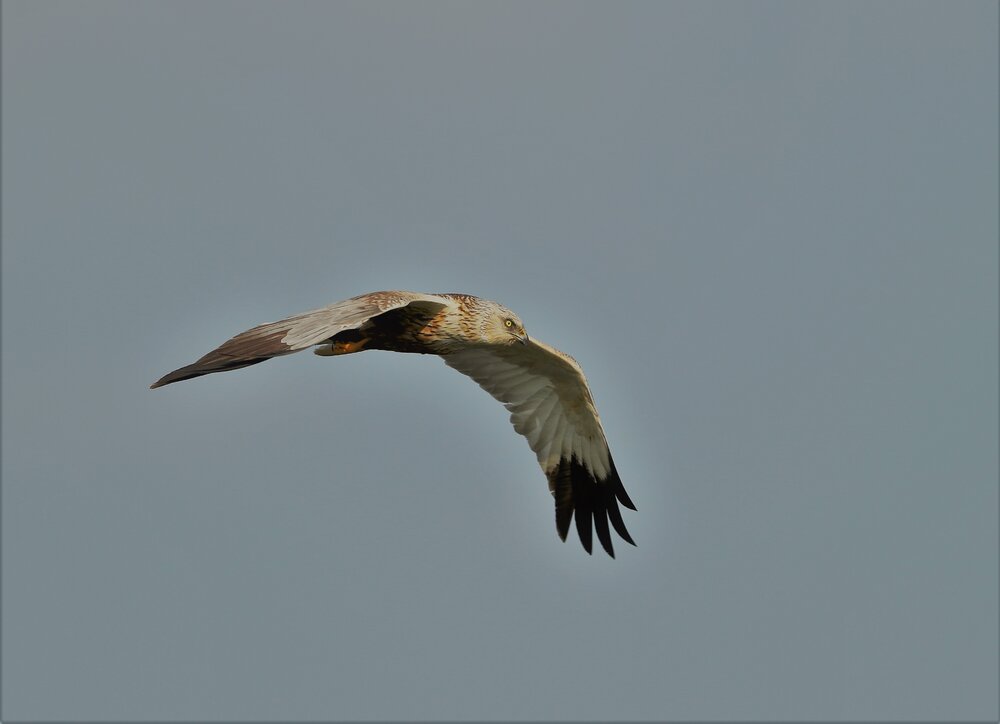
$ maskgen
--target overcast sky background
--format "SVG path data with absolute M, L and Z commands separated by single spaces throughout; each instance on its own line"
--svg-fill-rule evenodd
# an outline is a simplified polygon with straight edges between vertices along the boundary
M 3 3 L 3 578 L 2 719 L 994 719 L 998 716 L 997 3 L 675 3 L 8 2 Z M 557 538 L 546 480 L 498 402 L 436 359 L 374 352 L 335 360 L 303 354 L 150 392 L 148 384 L 243 329 L 369 290 L 467 291 L 512 306 L 533 335 L 574 355 L 587 371 L 624 484 L 639 508 L 625 517 L 639 548 L 619 544 L 617 561 Z

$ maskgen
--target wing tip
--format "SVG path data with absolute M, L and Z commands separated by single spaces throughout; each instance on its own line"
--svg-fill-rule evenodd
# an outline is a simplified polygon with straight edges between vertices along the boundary
M 616 490 L 616 496 L 619 502 L 627 508 L 634 511 L 637 511 L 637 508 L 626 493 L 623 488 L 619 486 L 618 490 Z
M 574 457 L 560 459 L 558 464 L 546 471 L 549 478 L 551 491 L 555 499 L 557 532 L 561 539 L 565 542 L 574 517 L 581 545 L 588 554 L 592 555 L 594 533 L 604 550 L 612 559 L 616 558 L 610 528 L 612 527 L 623 540 L 635 547 L 636 543 L 626 528 L 618 506 L 619 502 L 635 511 L 634 505 L 625 493 L 618 475 L 613 465 L 608 476 L 599 480 Z
M 190 374 L 188 369 L 192 366 L 187 366 L 171 372 L 163 376 L 149 386 L 149 389 L 156 389 L 172 383 L 188 379 L 192 377 L 199 376 L 199 374 Z

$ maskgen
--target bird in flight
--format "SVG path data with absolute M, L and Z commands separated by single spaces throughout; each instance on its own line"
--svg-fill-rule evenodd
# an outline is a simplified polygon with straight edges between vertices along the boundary
M 636 510 L 619 479 L 587 381 L 579 364 L 571 357 L 529 336 L 517 314 L 495 302 L 464 294 L 428 294 L 403 291 L 384 291 L 366 294 L 244 331 L 194 362 L 162 377 L 150 387 L 155 388 L 207 374 L 240 368 L 312 347 L 316 355 L 335 356 L 375 349 L 409 353 L 440 355 L 447 365 L 468 376 L 508 408 L 515 431 L 526 438 L 548 480 L 555 503 L 556 529 L 564 542 L 575 514 L 577 533 L 586 552 L 592 552 L 592 525 L 605 552 L 615 557 L 608 521 L 623 540 L 635 544 L 624 524 L 618 504 Z

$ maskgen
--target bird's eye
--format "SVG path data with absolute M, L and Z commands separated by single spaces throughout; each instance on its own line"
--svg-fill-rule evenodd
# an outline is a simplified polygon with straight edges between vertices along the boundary
M 509 319 L 506 319 L 504 323 L 507 328 L 512 328 L 514 325 L 513 321 Z

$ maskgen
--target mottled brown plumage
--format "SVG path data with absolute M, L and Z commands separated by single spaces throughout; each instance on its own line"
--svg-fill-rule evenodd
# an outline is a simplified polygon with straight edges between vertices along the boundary
M 382 291 L 358 296 L 315 310 L 252 328 L 233 337 L 192 364 L 169 373 L 153 384 L 153 388 L 207 374 L 240 368 L 311 347 L 322 357 L 349 354 L 371 349 L 438 355 L 450 366 L 472 378 L 510 411 L 515 431 L 526 437 L 547 477 L 555 501 L 557 533 L 565 540 L 574 515 L 581 543 L 590 554 L 593 530 L 607 553 L 614 556 L 608 522 L 625 541 L 635 545 L 622 520 L 619 504 L 635 509 L 623 487 L 606 442 L 606 438 L 582 369 L 571 357 L 528 336 L 520 319 L 510 310 L 497 303 L 466 294 L 425 294 L 401 291 Z

